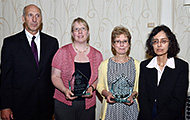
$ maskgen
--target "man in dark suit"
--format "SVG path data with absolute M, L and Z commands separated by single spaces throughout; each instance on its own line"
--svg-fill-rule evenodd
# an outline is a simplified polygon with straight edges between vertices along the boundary
M 54 104 L 53 97 L 54 89 L 53 85 L 51 81 L 51 65 L 52 59 L 54 55 L 58 48 L 58 42 L 56 38 L 50 36 L 45 34 L 40 31 L 40 27 L 42 23 L 42 16 L 40 8 L 34 5 L 27 5 L 23 10 L 23 14 L 22 18 L 24 23 L 25 29 L 21 32 L 15 35 L 5 38 L 4 41 L 1 53 L 1 118 L 4 120 L 8 120 L 12 119 L 17 120 L 51 120 L 52 118 L 54 107 L 53 109 Z M 36 56 L 33 52 L 33 44 L 36 50 Z M 34 42 L 32 39 L 34 35 L 35 37 Z

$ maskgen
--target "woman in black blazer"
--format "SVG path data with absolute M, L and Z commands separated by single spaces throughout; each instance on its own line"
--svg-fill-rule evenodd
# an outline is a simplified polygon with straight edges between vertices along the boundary
M 152 58 L 141 62 L 140 68 L 139 89 L 139 103 L 140 111 L 138 119 L 141 120 L 183 120 L 185 119 L 183 114 L 188 87 L 188 74 L 189 72 L 188 67 L 188 63 L 176 57 L 180 50 L 177 40 L 175 36 L 167 26 L 163 25 L 154 28 L 150 34 L 146 42 L 147 51 L 145 52 L 149 55 L 154 57 Z

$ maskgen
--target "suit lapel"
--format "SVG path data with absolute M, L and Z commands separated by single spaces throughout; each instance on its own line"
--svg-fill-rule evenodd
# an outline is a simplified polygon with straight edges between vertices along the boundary
M 157 77 L 157 70 L 155 68 L 151 68 L 150 70 L 150 67 L 148 73 L 150 76 L 150 81 L 151 79 L 150 83 L 151 82 L 153 86 L 157 86 L 157 80 L 158 82 Z
M 47 50 L 47 41 L 45 36 L 43 36 L 45 35 L 40 32 L 40 56 L 39 69 L 42 67 L 44 62 L 43 62 L 46 58 L 45 57 Z
M 171 73 L 172 69 L 167 66 L 166 66 L 162 75 L 161 80 L 160 78 L 160 83 L 161 85 L 163 81 L 164 82 L 168 75 Z
M 33 54 L 30 46 L 28 41 L 24 30 L 21 32 L 20 38 L 21 40 L 21 45 L 26 53 L 26 54 L 31 61 L 32 64 L 35 64 L 33 65 L 37 67 L 37 65 Z

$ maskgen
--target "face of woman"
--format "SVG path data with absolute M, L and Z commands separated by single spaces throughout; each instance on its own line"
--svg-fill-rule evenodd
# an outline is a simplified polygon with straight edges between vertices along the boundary
M 169 47 L 169 40 L 166 35 L 164 31 L 160 31 L 160 32 L 156 34 L 153 38 L 153 42 L 152 40 L 153 44 L 153 49 L 157 56 L 167 56 L 167 52 Z
M 128 50 L 129 50 L 130 46 L 129 42 L 128 44 L 128 39 L 126 35 L 123 34 L 119 35 L 119 36 L 115 38 L 114 43 L 113 45 L 112 45 L 116 52 L 116 55 L 126 55 Z
M 89 31 L 87 30 L 86 26 L 85 26 L 81 23 L 75 22 L 74 25 L 72 35 L 75 40 L 75 42 L 81 42 L 79 43 L 87 42 L 87 39 L 89 35 Z

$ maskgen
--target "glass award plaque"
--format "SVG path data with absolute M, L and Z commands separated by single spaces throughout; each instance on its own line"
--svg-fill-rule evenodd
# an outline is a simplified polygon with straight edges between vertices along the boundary
M 128 78 L 126 77 L 124 73 L 123 73 L 118 77 L 117 77 L 115 81 L 111 84 L 111 92 L 114 97 L 115 98 L 110 100 L 114 101 L 119 102 L 125 102 L 129 103 L 131 102 L 127 100 L 130 95 L 132 94 L 133 88 L 132 84 L 130 83 Z
M 82 72 L 77 69 L 73 75 L 72 76 L 71 80 L 69 82 L 69 89 L 74 93 L 74 97 L 75 96 L 90 95 L 90 93 L 86 93 L 86 91 L 89 87 L 89 80 Z

